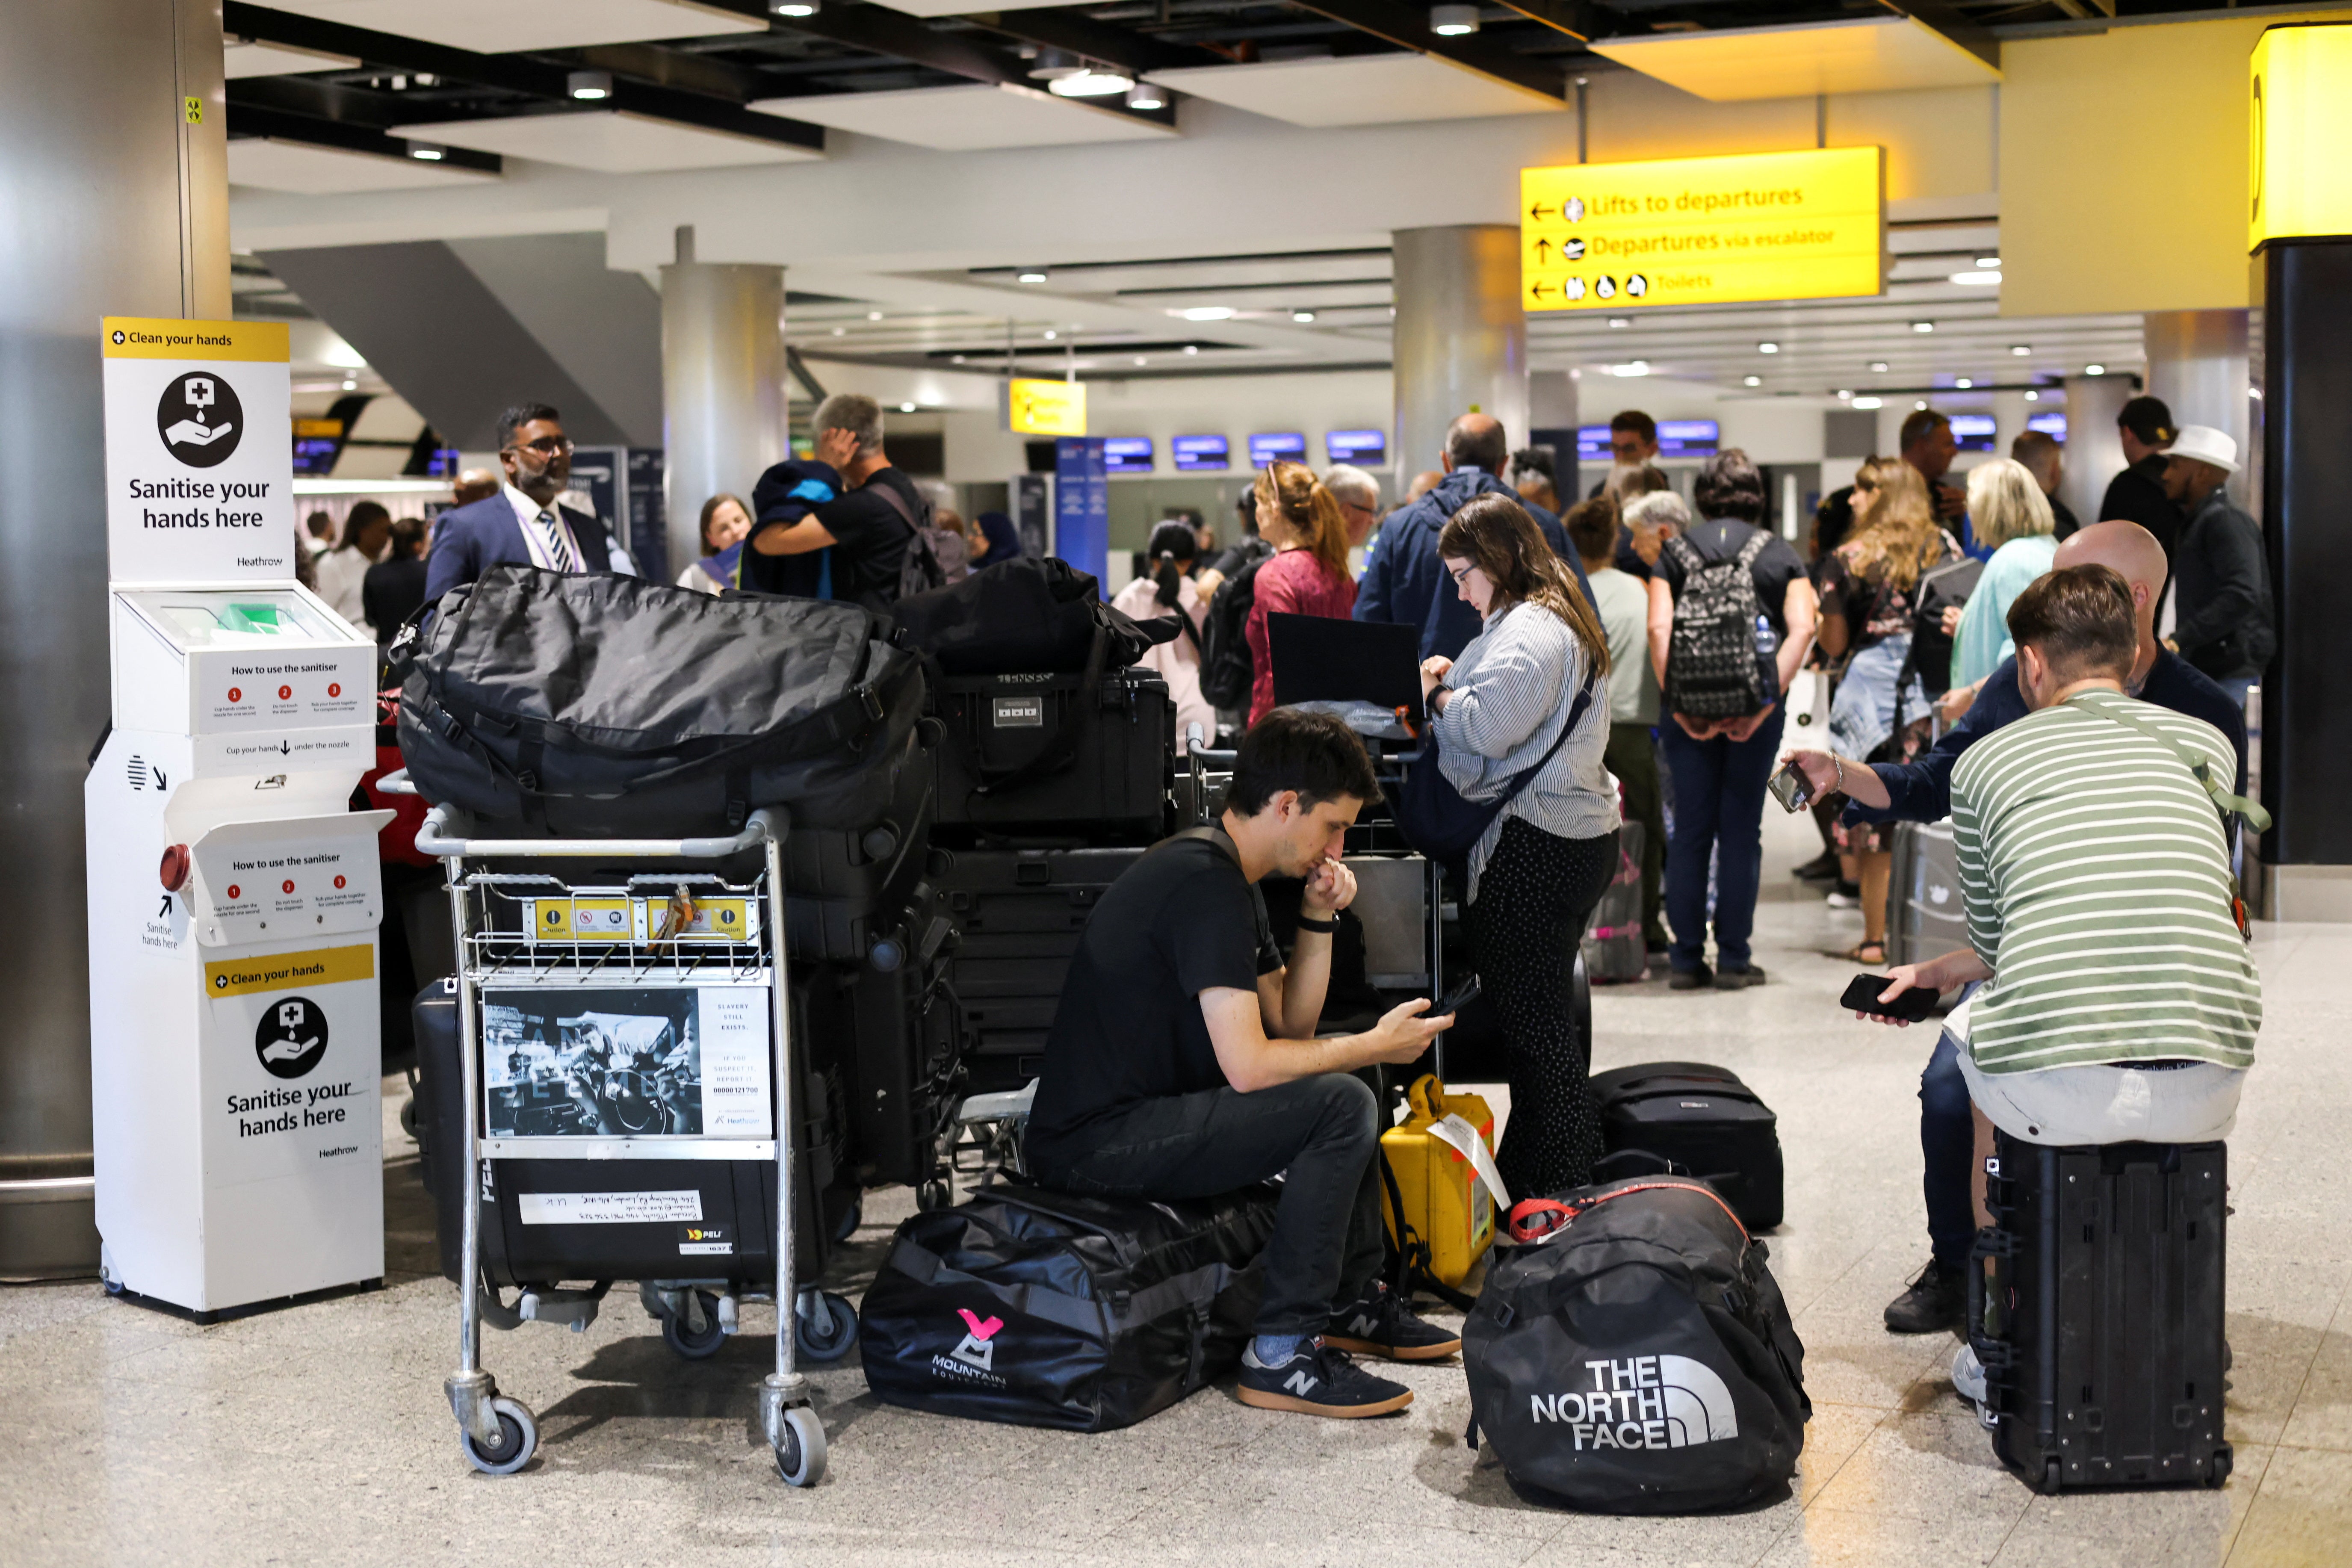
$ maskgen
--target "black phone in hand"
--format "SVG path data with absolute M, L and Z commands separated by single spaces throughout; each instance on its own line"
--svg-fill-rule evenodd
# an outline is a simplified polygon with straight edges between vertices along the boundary
M 1909 1022 L 1922 1021 L 1931 1016 L 1941 994 L 1936 990 L 1914 987 L 1906 990 L 1887 1003 L 1878 1000 L 1889 983 L 1886 975 L 1865 973 L 1856 976 L 1846 988 L 1840 1005 L 1849 1010 Z
M 1443 1016 L 1456 1014 L 1482 993 L 1478 977 L 1475 973 L 1448 991 L 1425 1016 Z

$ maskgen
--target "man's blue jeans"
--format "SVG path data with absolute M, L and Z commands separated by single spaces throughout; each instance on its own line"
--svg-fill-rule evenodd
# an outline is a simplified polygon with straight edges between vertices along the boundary
M 1935 1263 L 1940 1270 L 1958 1270 L 1966 1265 L 1977 1228 L 1971 1188 L 1974 1134 L 1970 1096 L 1958 1065 L 1958 1045 L 1949 1031 L 1939 1031 L 1938 1041 L 1920 1079 L 1920 1139 L 1923 1154 L 1923 1193 Z
M 1760 828 L 1767 786 L 1780 752 L 1786 708 L 1779 706 L 1745 742 L 1719 737 L 1696 742 L 1669 716 L 1658 726 L 1674 788 L 1675 815 L 1666 870 L 1666 911 L 1675 936 L 1671 963 L 1676 971 L 1695 970 L 1704 962 L 1710 851 L 1716 860 L 1715 933 L 1719 964 L 1733 969 L 1748 967 L 1761 864 Z

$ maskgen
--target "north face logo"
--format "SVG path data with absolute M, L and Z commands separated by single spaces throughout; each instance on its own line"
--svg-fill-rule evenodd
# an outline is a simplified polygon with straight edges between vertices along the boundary
M 1531 1397 L 1531 1422 L 1553 1421 L 1570 1426 L 1573 1448 L 1663 1449 L 1730 1439 L 1738 1435 L 1737 1415 L 1730 1391 L 1719 1374 L 1703 1363 L 1679 1355 L 1663 1354 L 1614 1361 L 1598 1360 L 1585 1363 L 1594 1380 L 1591 1390 Z
M 995 1315 L 982 1320 L 967 1308 L 957 1310 L 970 1331 L 950 1353 L 955 1359 L 973 1367 L 985 1371 L 992 1370 L 993 1336 L 1003 1327 L 1003 1320 Z

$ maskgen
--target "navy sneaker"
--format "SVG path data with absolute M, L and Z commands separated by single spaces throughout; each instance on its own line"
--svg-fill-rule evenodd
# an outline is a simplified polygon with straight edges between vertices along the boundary
M 1392 1362 L 1434 1361 L 1459 1352 L 1461 1337 L 1419 1319 L 1384 1282 L 1375 1282 L 1370 1294 L 1356 1304 L 1334 1315 L 1325 1336 L 1327 1343 L 1344 1351 L 1378 1356 Z
M 1401 1384 L 1371 1375 L 1357 1367 L 1348 1355 L 1318 1339 L 1305 1342 L 1287 1362 L 1270 1367 L 1258 1361 L 1254 1344 L 1244 1351 L 1237 1388 L 1239 1401 L 1254 1407 L 1338 1418 L 1358 1418 L 1389 1415 L 1412 1404 L 1413 1392 Z

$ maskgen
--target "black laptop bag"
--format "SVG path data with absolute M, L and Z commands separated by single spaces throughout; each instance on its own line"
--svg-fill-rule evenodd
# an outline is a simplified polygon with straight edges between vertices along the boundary
M 1751 1233 L 1777 1226 L 1783 1217 L 1783 1165 L 1775 1114 L 1729 1070 L 1710 1065 L 1686 1062 L 1659 1062 L 1623 1068 L 1596 1075 L 1591 1080 L 1609 1153 L 1635 1149 L 1661 1157 L 1706 1182 L 1722 1194 Z

